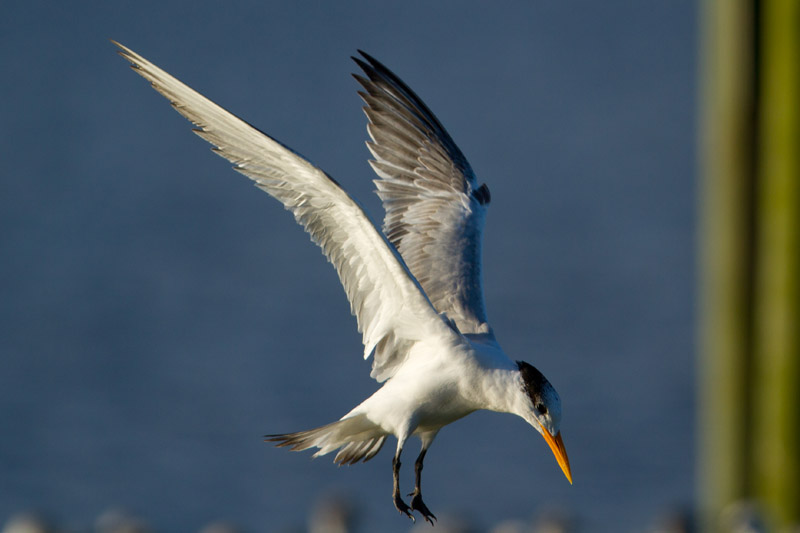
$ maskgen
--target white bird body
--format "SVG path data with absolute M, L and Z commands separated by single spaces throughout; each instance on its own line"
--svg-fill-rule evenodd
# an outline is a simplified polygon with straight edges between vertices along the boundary
M 342 448 L 334 461 L 345 464 L 368 459 L 379 450 L 365 444 L 392 435 L 397 437 L 399 451 L 409 436 L 420 436 L 426 449 L 441 428 L 477 410 L 486 410 L 514 413 L 524 417 L 529 409 L 518 391 L 523 388 L 517 365 L 506 356 L 492 337 L 483 336 L 477 341 L 467 339 L 455 332 L 443 339 L 441 335 L 418 341 L 408 352 L 408 359 L 381 388 L 335 423 L 298 434 L 299 440 L 288 442 L 296 451 L 318 446 L 315 456 L 320 456 Z
M 513 389 L 517 367 L 502 351 L 495 341 L 480 343 L 459 339 L 457 334 L 446 339 L 436 338 L 422 340 L 410 349 L 408 362 L 376 392 L 344 417 L 363 414 L 385 432 L 400 437 L 436 433 L 442 427 L 480 409 L 509 412 L 513 409 L 513 396 L 507 393 Z
M 413 518 L 412 511 L 419 511 L 430 523 L 435 518 L 421 499 L 420 475 L 426 451 L 441 428 L 479 409 L 518 414 L 543 435 L 571 483 L 571 473 L 559 431 L 561 412 L 559 396 L 540 372 L 526 363 L 509 359 L 498 345 L 486 316 L 481 277 L 481 237 L 490 194 L 486 185 L 479 186 L 466 159 L 434 115 L 404 83 L 380 63 L 361 51 L 367 62 L 354 58 L 368 77 L 354 76 L 366 91 L 359 93 L 366 104 L 373 167 L 380 179 L 374 180 L 386 211 L 382 233 L 336 181 L 295 152 L 214 103 L 126 47 L 115 43 L 136 71 L 172 102 L 173 107 L 197 126 L 194 132 L 215 146 L 214 151 L 234 164 L 235 168 L 284 205 L 311 236 L 336 269 L 362 333 L 365 358 L 373 357 L 371 376 L 384 385 L 338 421 L 316 429 L 267 437 L 296 451 L 316 447 L 318 456 L 338 450 L 334 460 L 342 465 L 368 460 L 379 452 L 389 434 L 399 440 L 393 461 L 394 503 L 398 510 Z M 402 447 L 412 434 L 421 438 L 423 448 L 415 464 L 416 483 L 410 507 L 400 498 L 398 476 Z

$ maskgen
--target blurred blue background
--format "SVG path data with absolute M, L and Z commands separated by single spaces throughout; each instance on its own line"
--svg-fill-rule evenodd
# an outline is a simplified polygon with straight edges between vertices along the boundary
M 563 432 L 576 483 L 569 486 L 542 438 L 516 417 L 479 412 L 442 430 L 426 461 L 426 501 L 436 514 L 462 514 L 482 527 L 556 508 L 576 516 L 585 531 L 643 531 L 670 509 L 693 503 L 695 141 L 697 14 L 694 2 L 623 2 L 601 2 L 141 2 L 4 2 L 0 24 L 0 387 L 0 524 L 17 511 L 37 508 L 78 529 L 113 504 L 134 509 L 160 531 L 189 531 L 220 518 L 257 532 L 298 528 L 319 496 L 336 490 L 354 499 L 364 531 L 407 531 L 411 525 L 391 506 L 390 452 L 384 451 L 369 464 L 343 468 L 265 445 L 262 434 L 311 428 L 337 419 L 378 387 L 361 357 L 360 337 L 335 273 L 286 211 L 215 155 L 180 116 L 118 57 L 108 38 L 122 42 L 225 107 L 304 154 L 338 180 L 378 221 L 383 218 L 365 148 L 366 129 L 350 57 L 360 47 L 381 60 L 416 90 L 440 118 L 493 194 L 484 247 L 486 301 L 491 321 L 507 354 L 538 366 L 558 388 L 564 404 Z M 411 460 L 407 458 L 402 483 L 412 488 Z

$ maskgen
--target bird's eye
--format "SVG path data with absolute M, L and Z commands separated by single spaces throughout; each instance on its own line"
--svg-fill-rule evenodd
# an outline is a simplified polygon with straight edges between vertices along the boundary
M 535 405 L 535 409 L 542 415 L 546 415 L 547 413 L 547 407 L 542 403 L 538 403 Z

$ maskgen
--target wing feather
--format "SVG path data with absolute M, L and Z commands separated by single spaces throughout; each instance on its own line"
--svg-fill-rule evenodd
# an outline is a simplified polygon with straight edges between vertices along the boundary
M 149 81 L 156 90 L 168 99 L 176 110 L 196 126 L 195 132 L 214 146 L 213 151 L 233 163 L 234 169 L 252 179 L 257 186 L 281 202 L 307 231 L 336 269 L 358 323 L 365 349 L 364 358 L 374 354 L 372 376 L 379 381 L 387 380 L 404 361 L 411 345 L 428 335 L 450 330 L 445 321 L 439 316 L 395 249 L 377 229 L 359 205 L 330 177 L 295 152 L 201 95 L 133 51 L 115 42 L 136 72 Z
M 411 272 L 417 279 L 436 310 L 452 319 L 462 333 L 473 334 L 491 333 L 484 305 L 481 271 L 481 246 L 484 220 L 489 197 L 488 188 L 484 185 L 478 187 L 474 174 L 465 157 L 436 117 L 413 91 L 385 66 L 364 52 L 360 52 L 364 59 L 353 58 L 366 75 L 353 75 L 364 89 L 359 93 L 365 104 L 364 110 L 369 120 L 367 128 L 371 139 L 367 144 L 374 158 L 370 163 L 379 177 L 375 182 L 386 213 L 383 226 L 384 233 L 401 254 Z

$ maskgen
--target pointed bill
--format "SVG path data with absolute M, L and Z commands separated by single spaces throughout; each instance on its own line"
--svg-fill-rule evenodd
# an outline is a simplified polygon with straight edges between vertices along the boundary
M 572 485 L 572 480 L 571 471 L 568 458 L 560 432 L 559 431 L 554 438 L 543 426 L 542 434 L 555 456 L 559 465 L 570 483 Z

